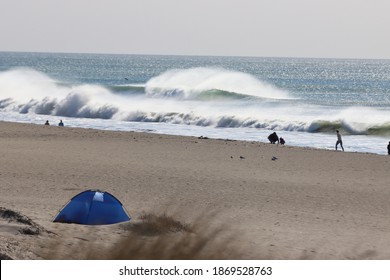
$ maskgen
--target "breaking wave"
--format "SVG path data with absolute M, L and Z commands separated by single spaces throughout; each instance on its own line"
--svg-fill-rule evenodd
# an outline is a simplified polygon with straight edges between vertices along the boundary
M 71 85 L 57 81 L 38 71 L 23 68 L 0 72 L 0 112 L 15 112 L 21 114 L 34 114 L 81 118 L 109 119 L 136 122 L 156 122 L 225 128 L 237 128 L 241 127 L 263 129 L 320 133 L 334 132 L 337 128 L 348 134 L 390 135 L 390 116 L 387 109 L 364 108 L 344 108 L 316 106 L 304 104 L 290 97 L 288 93 L 266 84 L 247 74 L 218 69 L 200 68 L 169 71 L 149 80 L 146 84 L 132 84 L 107 87 L 89 84 Z
M 153 78 L 147 82 L 145 90 L 147 95 L 161 97 L 176 97 L 188 99 L 195 99 L 199 97 L 206 97 L 210 98 L 215 97 L 229 98 L 256 97 L 260 98 L 281 99 L 291 98 L 287 93 L 261 81 L 249 74 L 240 72 L 209 68 L 193 68 L 189 69 L 171 70 Z

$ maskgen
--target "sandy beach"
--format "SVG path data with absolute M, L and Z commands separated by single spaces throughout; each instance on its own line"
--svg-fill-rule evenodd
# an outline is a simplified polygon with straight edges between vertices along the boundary
M 208 253 L 193 258 L 207 258 L 213 254 L 213 250 L 221 251 L 221 242 L 226 253 L 219 258 L 244 259 L 390 259 L 390 156 L 301 148 L 257 142 L 245 142 L 222 139 L 200 139 L 196 137 L 183 137 L 146 133 L 102 131 L 89 129 L 0 122 L 1 135 L 0 140 L 1 157 L 0 184 L 0 258 L 23 259 L 66 259 L 117 258 L 111 254 L 93 255 L 80 252 L 80 248 L 92 248 L 98 245 L 109 250 L 130 232 L 128 224 L 137 224 L 145 213 L 164 214 L 195 228 L 190 235 L 210 239 L 202 250 Z M 129 223 L 101 226 L 51 223 L 56 214 L 73 196 L 87 189 L 98 189 L 111 193 L 121 201 L 132 218 Z M 149 244 L 156 236 L 133 234 L 132 241 Z M 184 235 L 183 231 L 163 234 L 174 243 Z M 156 258 L 177 258 L 168 256 L 158 257 L 156 251 Z

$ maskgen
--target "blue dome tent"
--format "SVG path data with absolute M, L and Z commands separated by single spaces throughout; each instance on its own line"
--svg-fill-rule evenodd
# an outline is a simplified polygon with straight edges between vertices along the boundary
M 128 221 L 130 220 L 130 218 L 120 201 L 108 192 L 104 192 L 89 190 L 80 193 L 72 198 L 62 209 L 53 221 L 53 222 L 72 223 L 90 225 L 98 225 L 113 224 Z

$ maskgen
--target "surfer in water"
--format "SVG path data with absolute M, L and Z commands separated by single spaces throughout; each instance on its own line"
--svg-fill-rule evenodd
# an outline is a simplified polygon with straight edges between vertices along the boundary
M 337 137 L 337 141 L 335 147 L 336 151 L 338 149 L 338 145 L 339 143 L 341 147 L 344 152 L 344 150 L 342 142 L 341 133 L 340 135 L 339 130 L 336 130 Z

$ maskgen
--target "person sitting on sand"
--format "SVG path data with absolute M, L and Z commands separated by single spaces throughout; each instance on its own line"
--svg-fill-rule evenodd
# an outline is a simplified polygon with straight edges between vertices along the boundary
M 284 138 L 280 137 L 280 144 L 283 145 L 285 144 L 285 142 Z
M 268 136 L 268 141 L 269 139 L 270 143 L 275 144 L 277 141 L 279 145 L 279 138 L 276 133 L 277 132 L 274 132 Z
M 45 123 L 45 125 L 50 125 L 49 121 L 47 120 Z
M 390 140 L 389 143 L 387 147 L 388 151 L 388 155 L 390 155 Z
M 337 150 L 338 146 L 339 143 L 341 147 L 344 152 L 344 150 L 342 142 L 341 133 L 340 135 L 339 130 L 336 130 L 337 137 L 337 141 L 335 147 L 336 151 Z
M 64 124 L 62 120 L 61 119 L 58 125 L 59 126 L 64 126 Z

